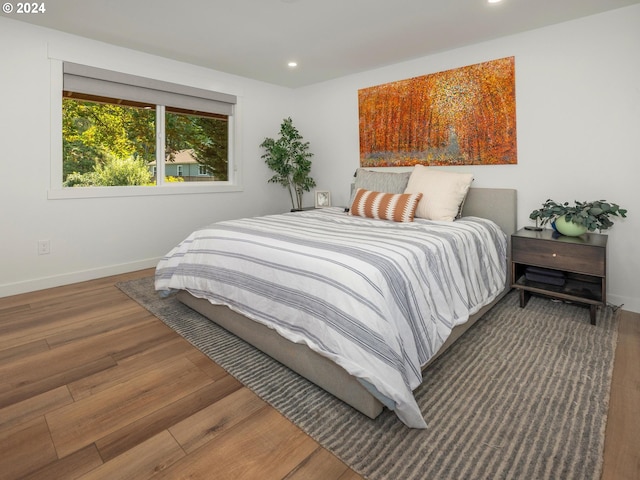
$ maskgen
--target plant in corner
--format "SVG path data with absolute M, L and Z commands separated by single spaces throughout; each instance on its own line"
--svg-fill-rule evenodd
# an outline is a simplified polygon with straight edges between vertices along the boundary
M 261 156 L 270 169 L 276 173 L 267 181 L 277 183 L 288 189 L 292 204 L 292 209 L 302 209 L 302 199 L 303 193 L 316 186 L 315 181 L 310 176 L 311 163 L 310 158 L 314 155 L 309 151 L 309 142 L 303 142 L 303 138 L 294 126 L 290 117 L 283 120 L 280 129 L 280 137 L 276 140 L 267 137 L 260 145 L 266 152 Z
M 578 235 L 587 231 L 604 230 L 608 229 L 613 226 L 613 220 L 609 217 L 621 217 L 626 218 L 627 210 L 619 207 L 619 205 L 602 200 L 586 202 L 575 201 L 573 205 L 569 205 L 569 201 L 561 204 L 549 199 L 542 206 L 542 208 L 535 210 L 531 213 L 529 218 L 538 221 L 539 219 L 541 226 L 550 223 L 555 224 L 555 228 L 561 233 L 571 235 L 562 231 L 564 227 L 563 223 L 569 224 L 569 228 L 573 228 L 574 232 L 573 235 Z

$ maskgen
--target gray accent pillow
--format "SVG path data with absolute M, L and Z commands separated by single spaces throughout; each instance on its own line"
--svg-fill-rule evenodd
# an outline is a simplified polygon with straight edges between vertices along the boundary
M 353 185 L 351 198 L 349 204 L 351 205 L 356 192 L 358 188 L 372 191 L 397 194 L 404 193 L 411 175 L 412 171 L 400 172 L 386 172 L 372 171 L 361 168 L 357 168 L 355 181 Z

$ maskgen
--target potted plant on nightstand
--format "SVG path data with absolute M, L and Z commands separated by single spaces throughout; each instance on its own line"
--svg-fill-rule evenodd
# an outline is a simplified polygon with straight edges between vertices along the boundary
M 311 163 L 310 158 L 314 155 L 309 151 L 309 142 L 303 142 L 303 138 L 294 126 L 290 117 L 283 120 L 280 130 L 280 139 L 267 138 L 259 145 L 267 151 L 261 156 L 270 169 L 276 173 L 267 181 L 274 183 L 279 183 L 284 187 L 288 188 L 292 204 L 292 210 L 302 210 L 302 194 L 317 185 L 310 175 Z
M 627 210 L 619 207 L 619 205 L 602 200 L 586 202 L 575 201 L 573 206 L 566 202 L 560 204 L 548 198 L 540 209 L 534 210 L 529 217 L 542 225 L 551 223 L 559 233 L 569 236 L 579 236 L 587 231 L 606 230 L 613 226 L 612 217 L 626 217 Z

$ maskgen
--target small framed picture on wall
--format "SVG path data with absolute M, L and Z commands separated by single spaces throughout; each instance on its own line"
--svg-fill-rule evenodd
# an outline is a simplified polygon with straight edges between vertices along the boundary
M 327 191 L 315 190 L 315 208 L 319 208 L 330 207 L 331 205 L 330 193 L 331 192 Z

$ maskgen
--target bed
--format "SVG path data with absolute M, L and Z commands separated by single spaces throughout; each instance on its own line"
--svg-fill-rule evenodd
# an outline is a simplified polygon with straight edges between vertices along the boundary
M 516 225 L 516 191 L 509 189 L 469 188 L 459 220 L 448 223 L 420 219 L 404 224 L 351 215 L 337 207 L 216 223 L 194 232 L 160 261 L 156 270 L 156 289 L 165 295 L 175 293 L 180 301 L 269 355 L 371 418 L 376 418 L 385 407 L 392 409 L 405 424 L 413 428 L 427 427 L 411 392 L 421 383 L 423 370 L 508 291 L 507 242 Z M 498 239 L 493 246 L 471 246 L 464 254 L 452 252 L 437 239 L 430 239 L 428 247 L 422 244 L 425 229 L 452 238 L 455 245 L 467 231 L 478 231 Z M 409 273 L 395 274 L 395 264 L 412 261 L 415 256 L 428 263 L 429 268 L 408 267 Z M 446 271 L 445 264 L 469 264 L 454 273 Z M 432 277 L 445 278 L 441 286 L 426 288 Z M 378 251 L 378 236 L 392 243 Z M 484 251 L 497 250 L 500 264 Z M 247 255 L 243 249 L 257 246 L 259 250 Z M 495 270 L 499 278 L 487 279 L 489 270 Z M 483 266 L 474 266 L 471 257 L 479 257 Z M 375 259 L 372 265 L 363 252 L 373 253 Z M 453 224 L 463 232 L 450 233 Z M 361 284 L 372 290 L 360 290 Z M 421 324 L 425 331 L 416 333 Z

